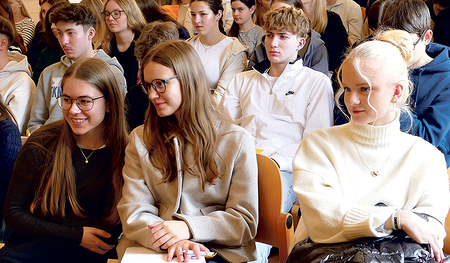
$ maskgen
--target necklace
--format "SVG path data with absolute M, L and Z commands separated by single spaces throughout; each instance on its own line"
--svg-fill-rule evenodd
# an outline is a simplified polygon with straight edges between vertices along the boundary
M 227 36 L 223 35 L 222 35 L 220 39 L 217 42 L 210 46 L 205 46 L 200 40 L 199 38 L 198 40 L 205 50 L 206 53 L 210 48 L 212 48 L 213 47 L 220 42 Z
M 385 166 L 386 164 L 390 158 L 395 147 L 392 146 L 392 149 L 389 155 L 380 169 L 376 171 L 371 169 L 362 156 L 356 144 L 352 141 L 352 142 L 355 147 L 357 151 L 359 156 L 367 168 L 371 171 L 371 175 L 374 177 L 377 177 Z
M 86 157 L 86 156 L 83 151 L 81 147 L 79 147 L 80 150 L 85 159 L 85 161 L 86 165 L 89 161 L 88 160 L 97 149 L 93 150 L 90 155 Z
M 205 53 L 211 48 L 214 46 L 214 45 L 207 47 L 200 41 L 200 43 L 203 47 L 205 49 Z

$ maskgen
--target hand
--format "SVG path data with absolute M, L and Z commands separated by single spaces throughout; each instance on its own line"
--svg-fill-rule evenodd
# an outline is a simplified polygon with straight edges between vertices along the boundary
M 437 262 L 441 262 L 444 258 L 444 256 L 438 234 L 433 232 L 431 228 L 428 225 L 426 221 L 410 211 L 402 210 L 400 215 L 402 228 L 406 234 L 419 244 L 430 244 L 431 250 L 431 255 Z
M 110 245 L 104 242 L 99 238 L 97 236 L 108 238 L 112 235 L 100 229 L 93 227 L 83 227 L 83 234 L 81 244 L 79 245 L 91 251 L 99 254 L 102 255 L 113 248 L 114 248 L 114 245 Z
M 151 230 L 151 237 L 152 247 L 156 249 L 156 248 L 160 247 L 163 249 L 167 249 L 177 242 L 182 240 L 186 240 L 192 237 L 189 228 L 185 222 L 177 220 L 177 221 L 174 220 L 170 221 L 165 221 L 155 224 L 147 225 Z
M 189 255 L 185 255 L 180 251 L 187 250 L 193 250 L 197 259 L 201 259 L 200 251 L 204 251 L 209 252 L 209 249 L 204 246 L 201 244 L 192 241 L 186 240 L 182 240 L 172 245 L 168 250 L 168 254 L 167 261 L 172 261 L 172 260 L 174 256 L 178 257 L 179 262 L 189 262 L 191 258 L 190 257 Z

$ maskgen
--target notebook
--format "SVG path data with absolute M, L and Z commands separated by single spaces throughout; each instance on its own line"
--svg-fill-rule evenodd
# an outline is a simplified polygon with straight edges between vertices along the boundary
M 167 253 L 159 253 L 153 250 L 149 249 L 145 247 L 128 247 L 121 262 L 124 263 L 147 263 L 151 262 L 154 263 L 167 262 Z M 205 258 L 203 257 L 200 259 L 192 259 L 188 262 L 197 263 L 206 263 Z M 175 256 L 171 262 L 179 262 Z

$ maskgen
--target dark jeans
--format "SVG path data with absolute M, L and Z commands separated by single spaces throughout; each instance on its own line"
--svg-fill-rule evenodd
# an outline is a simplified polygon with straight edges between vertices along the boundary
M 24 242 L 11 242 L 10 239 L 0 251 L 0 263 L 9 262 L 25 262 L 29 263 L 40 262 L 52 263 L 65 262 L 77 263 L 81 262 L 86 263 L 99 263 L 103 262 L 106 263 L 109 255 L 115 251 L 115 249 L 113 249 L 105 255 L 100 255 L 90 251 L 82 247 L 76 242 L 65 238 L 55 237 L 47 237 L 34 239 Z

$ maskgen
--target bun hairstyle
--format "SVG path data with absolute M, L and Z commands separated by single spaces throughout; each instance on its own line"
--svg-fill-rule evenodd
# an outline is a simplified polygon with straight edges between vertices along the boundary
M 374 85 L 373 80 L 375 76 L 383 76 L 387 86 L 393 88 L 399 83 L 403 84 L 404 89 L 402 95 L 396 103 L 396 107 L 408 113 L 409 114 L 408 100 L 410 96 L 410 89 L 412 85 L 409 79 L 409 67 L 413 61 L 413 46 L 411 36 L 405 31 L 399 30 L 378 31 L 372 40 L 364 42 L 350 50 L 340 67 L 338 71 L 338 80 L 341 87 L 337 93 L 335 99 L 340 110 L 342 111 L 342 106 L 339 102 L 339 98 L 344 92 L 342 82 L 342 68 L 345 63 L 351 63 L 363 79 L 368 83 L 371 91 Z M 376 111 L 373 107 L 371 108 Z

